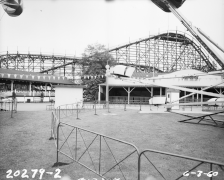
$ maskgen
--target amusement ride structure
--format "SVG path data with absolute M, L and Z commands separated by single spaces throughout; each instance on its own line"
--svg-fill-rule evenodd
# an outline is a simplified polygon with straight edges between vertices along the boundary
M 203 38 L 206 38 L 222 51 L 222 49 L 201 32 L 203 31 L 190 25 L 177 10 L 183 4 L 185 0 L 152 0 L 156 5 L 166 12 L 172 12 L 179 19 L 192 35 L 192 36 L 177 31 L 173 32 L 167 32 L 153 36 L 148 37 L 107 51 L 115 58 L 117 65 L 110 69 L 108 64 L 106 67 L 106 84 L 102 84 L 106 87 L 106 104 L 102 105 L 108 108 L 108 113 L 103 115 L 117 115 L 109 112 L 109 96 L 108 80 L 114 80 L 116 84 L 120 83 L 123 89 L 127 92 L 129 101 L 131 91 L 134 89 L 133 84 L 139 85 L 146 88 L 153 96 L 153 87 L 160 87 L 160 95 L 166 94 L 166 97 L 158 97 L 165 99 L 171 98 L 167 95 L 172 95 L 169 90 L 175 90 L 173 94 L 178 94 L 177 99 L 162 104 L 167 107 L 166 111 L 173 112 L 170 110 L 173 106 L 184 105 L 191 105 L 214 104 L 216 100 L 209 102 L 203 102 L 179 103 L 180 99 L 196 94 L 201 96 L 206 95 L 222 99 L 218 103 L 224 104 L 223 86 L 219 87 L 221 92 L 207 92 L 204 90 L 224 84 L 223 76 L 224 70 L 224 61 Z M 198 168 L 208 169 L 205 174 L 212 179 L 220 173 L 220 178 L 222 175 L 224 164 L 216 162 L 149 149 L 144 150 L 140 152 L 136 146 L 130 143 L 69 124 L 62 121 L 63 116 L 73 115 L 74 120 L 74 112 L 78 115 L 79 111 L 78 104 L 67 104 L 53 108 L 51 123 L 51 139 L 55 140 L 56 151 L 57 155 L 56 162 L 53 167 L 65 165 L 76 162 L 103 178 L 109 179 L 108 173 L 115 169 L 121 172 L 122 179 L 127 179 L 124 172 L 136 174 L 135 179 L 141 180 L 143 176 L 150 175 L 142 173 L 145 169 L 143 165 L 145 165 L 141 158 L 145 157 L 154 168 L 159 176 L 165 180 L 170 178 L 165 178 L 159 169 L 166 170 L 173 174 L 173 165 L 168 168 L 162 163 L 157 167 L 149 160 L 154 158 L 154 155 L 149 158 L 144 154 L 149 153 L 155 153 L 168 156 L 168 158 L 161 158 L 162 161 L 169 160 L 170 162 L 170 157 L 181 158 L 188 161 L 197 162 L 188 164 L 181 162 L 181 167 L 178 166 L 176 174 L 182 173 L 175 179 L 184 178 Z M 79 78 L 83 75 L 81 63 L 81 58 L 65 56 L 55 55 L 23 53 L 11 53 L 7 52 L 0 55 L 0 68 L 15 70 L 19 70 L 20 74 L 14 73 L 0 73 L 1 77 L 10 77 L 12 81 L 17 77 L 22 77 L 20 81 L 26 80 L 25 77 L 30 80 L 30 90 L 33 82 L 38 80 L 46 83 L 59 81 L 63 84 L 68 84 L 67 78 L 79 85 Z M 203 121 L 211 125 L 218 127 L 223 127 L 224 121 L 215 119 L 211 116 L 224 112 L 223 110 L 217 112 L 200 116 L 192 116 L 180 114 L 189 118 L 181 122 L 192 122 L 192 120 L 199 119 L 198 124 Z M 116 147 L 114 150 L 123 151 L 122 158 L 116 159 L 111 147 Z M 144 72 L 148 77 L 140 78 L 132 77 L 132 75 L 139 71 Z M 200 90 L 183 86 L 183 84 L 198 86 L 199 83 L 204 84 Z M 59 154 L 66 156 L 71 161 L 63 164 L 64 158 L 59 159 Z M 81 158 L 88 154 L 91 160 L 89 164 Z M 84 140 L 83 135 L 91 134 L 88 143 Z M 137 162 L 131 171 L 127 171 L 131 163 Z M 179 98 L 180 92 L 191 92 Z M 126 161 L 125 171 L 122 171 L 123 162 Z M 96 109 L 97 105 L 95 100 L 94 108 L 96 116 Z M 127 160 L 131 155 L 135 156 L 130 161 Z M 154 76 L 156 73 L 165 74 L 158 76 Z M 183 167 L 186 172 L 178 170 Z M 11 1 L 0 0 L 11 4 Z M 62 79 L 54 75 L 63 76 Z M 111 167 L 109 163 L 115 161 Z M 21 72 L 28 71 L 26 75 Z M 104 147 L 109 149 L 109 151 L 105 151 Z M 187 70 L 192 70 L 189 75 Z M 153 72 L 153 77 L 148 75 Z M 111 153 L 113 158 L 108 158 Z M 131 85 L 127 82 L 134 82 Z M 155 102 L 151 104 L 161 104 Z M 91 109 L 93 104 L 89 104 Z M 93 153 L 93 149 L 98 151 Z M 164 88 L 166 93 L 162 92 Z M 126 110 L 126 101 L 124 104 Z M 73 142 L 72 146 L 68 145 Z
M 4 10 L 8 15 L 12 17 L 16 17 L 22 14 L 23 10 L 23 1 L 21 0 L 0 0 L 0 5 L 1 3 Z
M 184 0 L 163 0 L 159 1 L 153 0 L 152 2 L 154 3 L 166 12 L 172 12 L 183 24 L 191 34 L 191 36 L 183 32 L 175 31 L 166 32 L 148 37 L 122 46 L 111 49 L 108 51 L 114 58 L 118 64 L 130 65 L 135 67 L 138 70 L 148 72 L 152 71 L 168 73 L 184 69 L 196 69 L 205 72 L 215 71 L 215 70 L 224 68 L 224 61 L 207 42 L 206 43 L 204 37 L 205 37 L 223 52 L 223 50 L 209 38 L 199 29 L 191 26 L 189 22 L 183 18 L 178 9 L 184 2 Z M 14 53 L 6 52 L 0 54 L 0 68 L 19 70 L 33 72 L 38 72 L 48 74 L 64 76 L 72 80 L 80 79 L 82 75 L 82 68 L 79 63 L 81 58 L 63 55 L 57 55 L 38 53 L 22 53 L 18 51 Z M 9 1 L 1 1 L 6 6 Z M 81 81 L 75 81 L 78 85 Z M 17 1 L 21 4 L 23 1 Z M 3 8 L 7 11 L 7 9 Z

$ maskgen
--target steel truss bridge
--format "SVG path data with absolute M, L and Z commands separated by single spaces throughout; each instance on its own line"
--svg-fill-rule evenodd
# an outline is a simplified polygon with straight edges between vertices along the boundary
M 146 38 L 118 47 L 109 50 L 109 52 L 114 58 L 118 64 L 122 64 L 135 66 L 137 70 L 148 72 L 154 71 L 167 73 L 179 70 L 188 69 L 196 69 L 207 72 L 216 70 L 219 65 L 197 41 L 191 36 L 179 31 L 170 32 L 171 31 Z M 82 67 L 80 63 L 81 58 L 42 54 L 22 54 L 18 52 L 13 54 L 8 52 L 0 55 L 0 68 L 4 68 L 18 70 L 33 72 L 38 72 L 63 76 L 65 76 L 70 79 L 74 80 L 83 75 L 82 71 Z

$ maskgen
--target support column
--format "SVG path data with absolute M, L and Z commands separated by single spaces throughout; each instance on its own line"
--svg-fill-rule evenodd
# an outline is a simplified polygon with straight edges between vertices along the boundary
M 31 88 L 32 82 L 30 82 L 29 85 L 29 95 L 32 96 L 32 89 Z
M 98 100 L 100 103 L 101 100 L 101 96 L 100 98 L 101 94 L 101 88 L 99 84 L 98 96 Z
M 109 90 L 108 79 L 109 73 L 110 75 L 109 65 L 106 65 L 106 102 L 110 103 L 109 102 Z
M 47 83 L 45 83 L 45 96 L 47 96 Z
M 148 91 L 151 95 L 151 90 L 150 92 L 149 88 L 145 87 Z M 150 98 L 149 97 L 149 99 L 150 99 Z
M 185 90 L 184 92 L 184 96 L 186 96 L 186 92 Z M 184 99 L 184 103 L 186 103 L 186 97 Z
M 106 76 L 106 102 L 110 101 L 109 100 L 109 86 L 107 80 L 108 82 L 107 78 L 108 79 Z
M 128 89 L 128 90 L 123 87 L 128 94 L 128 103 L 126 104 L 130 104 L 130 94 L 135 88 L 135 87 L 131 89 L 130 88 L 129 86 Z
M 197 95 L 197 101 L 198 103 L 199 96 L 198 92 Z M 198 87 L 197 90 L 199 90 Z
M 153 87 L 151 87 L 151 97 L 153 97 Z
M 15 81 L 11 80 L 11 92 L 13 92 L 13 87 L 14 89 L 13 85 L 14 87 L 14 82 Z
M 203 102 L 203 94 L 201 94 L 201 102 Z M 203 106 L 202 103 L 201 106 Z M 203 89 L 202 87 L 201 90 Z
M 162 87 L 160 87 L 160 98 L 162 95 Z
M 194 93 L 192 96 L 192 102 L 194 102 Z M 194 88 L 193 87 L 193 89 L 194 89 Z
M 128 92 L 127 90 L 128 96 L 128 104 L 130 104 L 130 87 L 128 87 Z
M 52 85 L 51 83 L 50 86 L 49 97 L 51 97 Z

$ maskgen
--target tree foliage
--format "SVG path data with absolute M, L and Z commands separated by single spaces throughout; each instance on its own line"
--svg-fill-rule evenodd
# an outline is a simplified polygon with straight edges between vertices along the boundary
M 109 64 L 111 66 L 115 65 L 115 63 L 116 63 L 114 59 L 109 53 L 104 45 L 99 44 L 95 44 L 93 45 L 88 45 L 83 54 L 83 57 L 80 63 L 82 66 L 83 72 L 83 76 L 93 76 L 93 77 L 97 76 L 97 78 L 83 79 L 82 80 L 82 84 L 87 86 L 84 90 L 84 99 L 89 100 L 95 100 L 96 97 L 97 99 L 98 85 L 105 82 L 105 77 L 102 78 L 102 75 L 105 75 L 106 71 L 105 65 Z

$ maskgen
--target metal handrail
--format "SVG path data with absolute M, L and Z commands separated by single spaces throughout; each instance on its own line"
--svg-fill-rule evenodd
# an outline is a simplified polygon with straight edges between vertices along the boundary
M 145 154 L 147 152 L 155 153 L 164 155 L 169 156 L 180 158 L 193 161 L 199 162 L 200 163 L 196 165 L 187 171 L 190 173 L 195 169 L 203 164 L 209 164 L 210 166 L 210 170 L 208 171 L 212 171 L 213 169 L 213 165 L 215 165 L 219 166 L 222 171 L 224 171 L 224 163 L 213 161 L 211 161 L 203 159 L 196 158 L 188 156 L 181 155 L 172 153 L 150 149 L 145 149 L 147 150 L 143 150 L 139 155 L 138 164 L 138 180 L 142 179 L 141 178 L 141 157 L 144 155 L 146 158 L 153 166 L 162 177 L 162 178 L 166 180 L 166 178 L 164 176 L 156 167 L 148 158 Z M 184 172 L 182 172 L 182 175 L 178 176 L 180 177 L 175 178 L 175 180 L 182 179 L 180 178 L 184 177 Z M 212 180 L 212 176 L 209 178 Z
M 126 162 L 124 161 L 135 153 L 137 153 L 137 157 L 136 162 L 138 161 L 139 152 L 138 148 L 134 145 L 125 141 L 114 138 L 98 133 L 79 127 L 68 124 L 69 123 L 60 122 L 57 127 L 57 138 L 59 135 L 60 129 L 65 139 L 62 143 L 63 144 L 59 146 L 59 138 L 58 138 L 57 139 L 57 160 L 54 166 L 58 166 L 61 164 L 65 164 L 60 162 L 59 161 L 59 153 L 60 153 L 67 157 L 83 166 L 101 177 L 106 179 L 108 178 L 104 176 L 110 172 L 117 166 L 122 175 L 125 180 L 126 178 L 121 168 L 120 164 Z M 127 145 L 132 148 L 132 151 L 128 153 L 125 157 L 120 160 L 117 160 L 112 150 L 109 145 L 109 143 L 107 139 Z M 109 150 L 115 162 L 115 164 L 110 167 L 103 172 L 102 171 L 102 158 L 102 141 L 103 139 L 106 144 L 106 146 Z M 97 140 L 98 137 L 99 141 L 99 150 L 97 149 L 99 152 L 98 166 L 97 168 L 95 167 L 96 163 L 94 163 L 93 159 L 90 154 L 89 149 L 93 143 Z M 75 157 L 73 157 L 72 151 L 68 143 L 68 139 L 69 139 L 74 130 L 75 130 Z M 77 140 L 78 138 L 78 131 L 82 139 L 82 140 L 85 146 L 85 149 L 78 158 L 78 154 L 77 156 L 78 150 L 77 146 L 78 142 Z M 87 145 L 85 141 L 81 132 L 83 132 L 83 131 L 91 134 L 96 135 L 95 136 L 91 142 Z M 88 153 L 89 157 L 94 168 L 91 168 L 86 165 L 80 161 L 83 156 Z M 63 128 L 67 126 L 72 127 L 72 129 L 68 136 L 66 138 L 63 131 L 62 129 Z M 67 154 L 66 153 L 62 151 L 62 147 L 66 144 L 67 144 L 71 155 Z M 136 169 L 136 179 L 137 177 L 137 171 Z
M 51 138 L 55 140 L 55 144 L 57 149 L 57 160 L 54 166 L 64 165 L 65 163 L 59 162 L 59 153 L 67 157 L 73 161 L 78 163 L 89 170 L 102 177 L 106 179 L 105 175 L 109 172 L 111 172 L 113 168 L 117 167 L 122 174 L 123 178 L 126 179 L 124 174 L 120 165 L 121 162 L 125 161 L 128 157 L 132 156 L 136 151 L 138 156 L 137 174 L 138 178 L 135 179 L 140 180 L 141 168 L 141 157 L 144 156 L 153 166 L 162 177 L 163 179 L 167 179 L 165 177 L 150 160 L 145 153 L 148 152 L 166 155 L 167 156 L 171 156 L 188 160 L 199 162 L 199 163 L 189 170 L 188 169 L 188 173 L 192 172 L 195 168 L 199 167 L 203 164 L 210 164 L 210 171 L 214 170 L 213 169 L 213 165 L 218 165 L 224 172 L 224 164 L 219 162 L 212 161 L 186 156 L 171 153 L 160 151 L 149 149 L 144 150 L 140 154 L 137 147 L 133 144 L 95 132 L 65 123 L 60 121 L 61 115 L 63 113 L 68 117 L 68 111 L 74 112 L 73 108 L 75 104 L 77 107 L 77 103 L 73 104 L 69 104 L 60 106 L 52 111 L 52 119 Z M 106 139 L 109 139 L 123 144 L 130 145 L 134 150 L 121 160 L 117 161 Z M 106 146 L 109 150 L 115 162 L 116 163 L 104 172 L 102 172 L 101 162 L 102 142 L 103 139 L 106 144 Z M 95 116 L 96 114 L 96 109 L 97 105 L 108 109 L 108 113 L 110 108 L 115 108 L 117 104 L 110 104 L 110 102 L 103 102 L 92 101 L 94 102 L 83 103 L 82 109 L 85 106 L 90 109 L 95 110 Z M 99 150 L 98 148 L 99 154 L 98 167 L 96 168 L 94 161 L 89 150 L 92 144 L 98 140 L 99 142 Z M 80 157 L 77 156 L 78 150 L 77 146 L 78 142 L 78 131 L 83 142 L 85 150 L 82 153 Z M 72 151 L 69 145 L 68 140 L 75 130 L 75 156 L 73 156 Z M 91 144 L 87 144 L 82 134 L 83 131 L 94 135 L 94 137 L 90 143 Z M 82 157 L 87 154 L 88 155 L 94 168 L 92 168 L 81 162 Z M 61 131 L 65 139 L 59 147 L 59 131 Z M 72 129 L 66 137 L 63 130 L 64 127 L 71 127 Z M 63 151 L 62 148 L 67 143 L 71 155 Z M 123 105 L 119 105 L 123 107 L 125 112 L 126 110 L 127 102 L 125 100 Z M 183 174 L 178 177 L 174 180 L 180 179 L 185 176 Z M 65 107 L 65 112 L 59 108 L 61 107 Z M 141 103 L 140 105 L 140 112 L 141 110 Z M 77 112 L 77 119 L 78 117 L 78 111 Z

